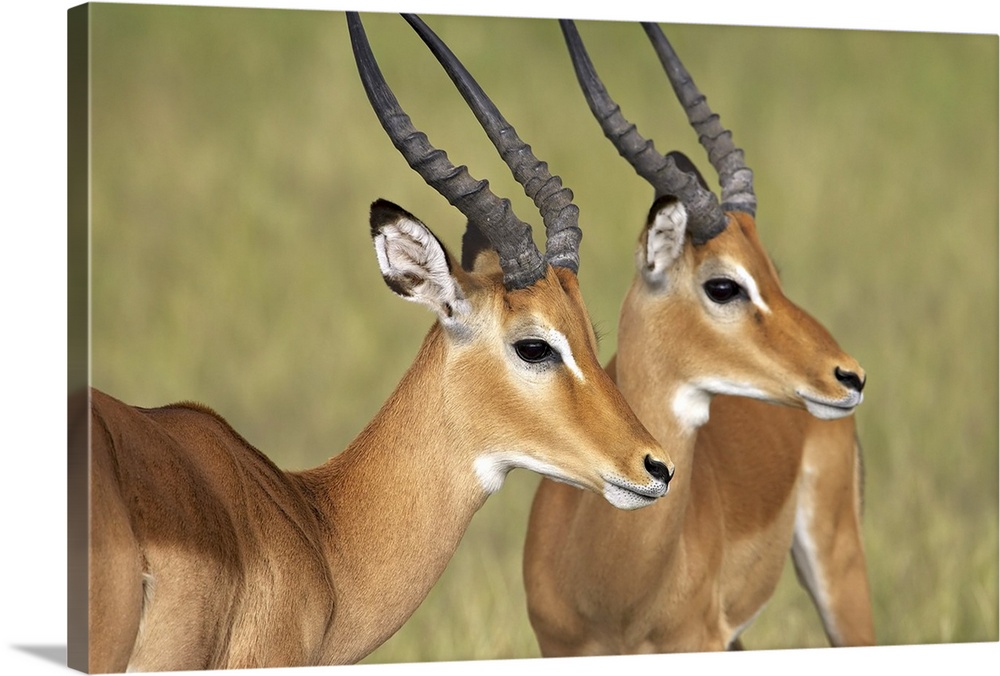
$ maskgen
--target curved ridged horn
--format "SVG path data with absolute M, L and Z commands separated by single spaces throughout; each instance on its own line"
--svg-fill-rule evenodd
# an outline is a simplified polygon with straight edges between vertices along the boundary
M 491 192 L 487 181 L 473 179 L 465 166 L 455 167 L 448 159 L 446 153 L 433 147 L 424 133 L 416 129 L 389 88 L 374 58 L 358 12 L 347 12 L 347 21 L 355 57 L 361 79 L 373 109 L 392 142 L 413 169 L 484 233 L 498 254 L 506 288 L 515 289 L 528 287 L 545 275 L 545 262 L 531 238 L 531 227 L 514 216 L 509 200 L 499 198 Z
M 700 185 L 696 174 L 682 171 L 671 156 L 665 157 L 655 149 L 653 142 L 641 136 L 634 125 L 623 116 L 619 107 L 610 96 L 596 72 L 573 21 L 559 20 L 570 53 L 576 75 L 589 106 L 606 136 L 636 171 L 654 187 L 657 196 L 670 195 L 677 197 L 684 204 L 688 214 L 688 229 L 695 243 L 703 243 L 721 233 L 726 228 L 726 217 L 714 194 Z
M 658 25 L 654 23 L 642 22 L 643 27 L 652 43 L 677 97 L 685 110 L 689 122 L 699 135 L 699 141 L 706 150 L 710 161 L 718 174 L 722 191 L 722 208 L 727 211 L 734 210 L 756 215 L 756 199 L 752 185 L 752 171 L 745 165 L 743 150 L 734 145 L 731 132 L 722 126 L 718 115 L 712 112 L 708 105 L 706 97 L 699 91 L 688 72 Z
M 463 96 L 517 181 L 539 210 L 546 228 L 545 258 L 551 265 L 567 268 L 576 273 L 579 267 L 579 245 L 582 235 L 578 226 L 579 208 L 572 203 L 573 193 L 563 186 L 560 177 L 550 174 L 547 164 L 534 156 L 529 145 L 522 140 L 467 70 L 437 35 L 415 14 L 402 14 L 431 50 Z

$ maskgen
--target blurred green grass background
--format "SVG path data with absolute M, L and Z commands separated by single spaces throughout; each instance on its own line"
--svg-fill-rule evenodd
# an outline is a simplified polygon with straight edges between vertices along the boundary
M 284 468 L 312 467 L 343 448 L 377 410 L 412 359 L 433 318 L 424 309 L 395 298 L 381 282 L 368 236 L 367 207 L 378 196 L 396 201 L 423 219 L 456 254 L 464 219 L 408 168 L 382 132 L 359 83 L 342 12 L 329 12 L 95 4 L 92 8 L 92 384 L 128 402 L 149 407 L 187 398 L 208 403 Z M 787 293 L 825 323 L 870 373 L 865 402 L 857 415 L 866 461 L 865 537 L 879 642 L 887 645 L 998 640 L 998 62 L 997 36 L 664 25 L 665 31 L 756 171 L 760 233 L 781 271 Z M 555 20 L 426 17 L 474 74 L 521 135 L 575 193 L 582 212 L 581 284 L 608 359 L 614 352 L 618 308 L 632 274 L 632 249 L 652 194 L 604 139 L 579 93 Z M 517 471 L 478 514 L 445 575 L 410 621 L 367 662 L 529 657 L 539 654 L 525 613 L 520 564 L 526 518 L 537 477 Z M 365 14 L 365 24 L 382 69 L 405 109 L 436 145 L 510 199 L 520 217 L 537 223 L 536 213 L 429 52 L 398 16 Z M 676 148 L 707 164 L 640 29 L 631 23 L 581 22 L 581 31 L 601 74 L 628 117 L 664 151 Z M 750 649 L 827 645 L 814 610 L 788 570 L 773 600 L 744 637 Z

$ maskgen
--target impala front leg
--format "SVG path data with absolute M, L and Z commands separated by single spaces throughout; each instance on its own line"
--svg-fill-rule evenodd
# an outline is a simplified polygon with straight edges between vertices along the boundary
M 875 645 L 875 636 L 861 527 L 862 493 L 861 448 L 854 436 L 854 426 L 846 421 L 816 422 L 816 426 L 838 426 L 837 434 L 816 435 L 807 442 L 796 516 L 792 553 L 799 581 L 810 593 L 819 611 L 828 638 L 833 646 L 854 646 Z

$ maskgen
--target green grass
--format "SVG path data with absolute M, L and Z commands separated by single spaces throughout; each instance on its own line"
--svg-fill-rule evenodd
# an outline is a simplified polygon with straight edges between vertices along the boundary
M 342 13 L 112 5 L 93 5 L 92 383 L 131 403 L 150 406 L 187 398 L 206 402 L 285 468 L 311 467 L 345 446 L 377 409 L 407 367 L 432 320 L 429 312 L 395 298 L 380 280 L 367 231 L 367 205 L 380 196 L 396 201 L 425 221 L 456 252 L 464 219 L 407 167 L 379 126 L 359 85 Z M 755 169 L 760 229 L 790 296 L 823 321 L 870 373 L 865 403 L 857 414 L 867 467 L 865 533 L 879 641 L 887 645 L 998 640 L 998 238 L 997 37 L 696 26 L 664 26 L 679 52 Z M 428 21 L 467 64 L 521 135 L 577 195 L 583 230 L 581 284 L 593 317 L 603 332 L 602 358 L 613 355 L 618 307 L 632 274 L 632 247 L 652 195 L 603 138 L 577 89 L 557 25 L 553 21 L 433 17 Z M 524 608 L 519 559 L 535 476 L 516 472 L 476 517 L 448 571 L 409 623 L 367 661 L 447 660 L 538 655 Z M 512 199 L 519 216 L 536 222 L 533 209 L 430 54 L 397 16 L 365 15 L 366 28 L 387 78 L 414 122 L 456 161 Z M 580 27 L 605 81 L 628 115 L 663 150 L 678 148 L 705 163 L 640 30 L 631 24 L 585 23 Z M 744 638 L 748 649 L 826 645 L 816 614 L 788 573 L 773 600 Z

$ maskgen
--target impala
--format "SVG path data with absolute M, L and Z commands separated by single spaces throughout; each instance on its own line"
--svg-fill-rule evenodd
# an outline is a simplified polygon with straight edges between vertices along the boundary
M 522 467 L 597 492 L 618 508 L 642 508 L 665 494 L 673 469 L 668 457 L 639 422 L 597 360 L 593 332 L 578 286 L 578 212 L 567 189 L 535 158 L 454 56 L 417 17 L 406 16 L 465 94 L 490 136 L 503 145 L 508 166 L 540 208 L 548 237 L 544 255 L 532 243 L 530 226 L 516 218 L 509 205 L 431 146 L 403 112 L 378 69 L 357 13 L 348 13 L 348 25 L 361 80 L 383 127 L 409 164 L 481 230 L 494 250 L 465 272 L 427 227 L 405 210 L 381 199 L 372 205 L 370 225 L 378 264 L 386 284 L 399 296 L 429 306 L 438 315 L 414 361 L 382 408 L 347 448 L 314 470 L 283 472 L 210 409 L 190 402 L 151 409 L 128 406 L 96 390 L 91 391 L 91 562 L 89 586 L 90 671 L 239 668 L 347 663 L 360 659 L 393 634 L 422 601 L 449 561 L 474 513 L 514 467 Z
M 774 268 L 757 237 L 752 172 L 657 26 L 643 24 L 720 180 L 723 204 L 719 204 L 691 163 L 681 154 L 660 155 L 625 119 L 600 82 L 573 22 L 561 23 L 584 94 L 605 135 L 657 191 L 636 251 L 636 274 L 621 309 L 617 354 L 607 366 L 635 413 L 672 456 L 678 471 L 668 499 L 638 514 L 615 513 L 582 492 L 543 480 L 533 502 L 524 557 L 524 572 L 530 618 L 544 656 L 711 650 L 739 647 L 739 636 L 772 595 L 790 548 L 799 578 L 817 604 L 829 640 L 835 645 L 872 644 L 874 635 L 860 526 L 861 464 L 851 411 L 861 402 L 865 375 L 822 326 L 784 296 Z

